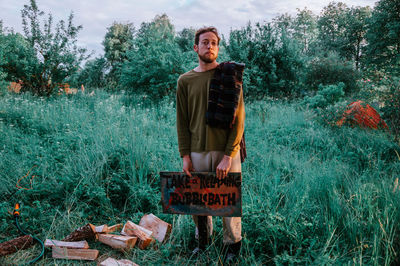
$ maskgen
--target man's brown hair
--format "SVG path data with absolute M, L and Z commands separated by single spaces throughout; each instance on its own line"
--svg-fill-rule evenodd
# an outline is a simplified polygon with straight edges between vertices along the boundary
M 197 30 L 195 34 L 195 44 L 198 45 L 199 43 L 199 39 L 200 35 L 207 32 L 211 32 L 215 34 L 217 36 L 218 42 L 218 46 L 221 39 L 216 28 L 211 26 L 209 27 L 204 27 Z

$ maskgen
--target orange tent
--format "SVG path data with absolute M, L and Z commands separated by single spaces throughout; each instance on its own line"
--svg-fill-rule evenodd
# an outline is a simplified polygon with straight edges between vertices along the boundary
M 383 128 L 388 129 L 388 127 L 384 120 L 380 116 L 376 110 L 369 105 L 361 101 L 353 102 L 347 106 L 347 110 L 345 111 L 341 120 L 336 123 L 338 126 L 342 126 L 345 122 L 353 126 L 355 125 L 361 127 L 374 129 Z

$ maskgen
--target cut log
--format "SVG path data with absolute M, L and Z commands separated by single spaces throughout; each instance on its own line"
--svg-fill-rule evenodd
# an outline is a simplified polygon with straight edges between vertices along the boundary
M 156 216 L 152 214 L 145 214 L 141 219 L 139 223 L 139 225 L 153 232 L 152 236 L 156 239 L 161 243 L 168 238 L 172 228 L 171 224 L 168 223 L 162 220 Z
M 31 235 L 26 235 L 1 243 L 0 244 L 0 257 L 3 256 L 11 254 L 16 252 L 19 250 L 26 249 L 32 246 L 34 242 L 33 243 L 33 239 Z
M 113 248 L 118 249 L 127 250 L 134 247 L 137 240 L 137 237 L 131 236 L 127 236 L 108 234 L 100 234 L 99 237 L 99 241 L 112 247 Z
M 84 240 L 82 241 L 70 242 L 54 240 L 50 239 L 46 239 L 44 244 L 46 248 L 47 247 L 54 247 L 54 246 L 58 247 L 62 247 L 76 249 L 88 249 L 89 247 L 88 243 Z
M 114 232 L 118 230 L 121 230 L 123 228 L 123 224 L 115 224 L 115 225 L 108 227 L 108 229 L 106 233 L 110 233 Z
M 94 232 L 97 233 L 107 233 L 108 231 L 108 225 L 104 224 L 106 225 L 95 226 L 94 228 Z
M 81 227 L 77 229 L 69 235 L 62 240 L 63 241 L 71 242 L 85 240 L 92 240 L 96 238 L 97 237 L 95 233 L 95 226 L 94 226 L 91 224 L 86 224 L 86 225 Z
M 125 259 L 121 260 L 117 260 L 110 257 L 100 263 L 100 266 L 138 266 L 137 264 L 129 260 Z
M 97 233 L 108 233 L 115 232 L 117 230 L 122 229 L 123 225 L 121 224 L 117 224 L 110 227 L 109 226 L 105 224 L 106 225 L 94 226 L 94 232 Z
M 144 249 L 148 247 L 154 240 L 152 237 L 152 233 L 151 231 L 136 224 L 128 220 L 121 232 L 122 235 L 134 236 L 138 237 L 138 245 L 140 249 Z
M 52 257 L 54 258 L 61 259 L 82 260 L 94 260 L 98 258 L 99 252 L 98 250 L 90 249 L 72 249 L 56 247 L 52 247 Z

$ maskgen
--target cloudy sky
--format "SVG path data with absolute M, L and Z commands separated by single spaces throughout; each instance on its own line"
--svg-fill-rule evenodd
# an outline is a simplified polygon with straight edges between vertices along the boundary
M 121 22 L 132 22 L 135 28 L 139 28 L 142 22 L 149 22 L 158 14 L 167 14 L 178 31 L 185 27 L 198 27 L 212 25 L 217 27 L 224 35 L 228 34 L 230 29 L 237 29 L 245 25 L 248 21 L 255 22 L 271 21 L 273 17 L 283 13 L 296 14 L 296 8 L 302 9 L 306 7 L 318 15 L 324 6 L 328 5 L 331 0 L 225 0 L 221 1 L 205 0 L 200 1 L 190 0 L 96 0 L 65 0 L 61 1 L 47 0 L 36 0 L 40 10 L 52 13 L 56 22 L 61 19 L 66 20 L 71 11 L 75 13 L 74 24 L 84 26 L 78 37 L 80 45 L 94 51 L 96 55 L 103 54 L 103 48 L 101 44 L 107 29 L 114 21 Z M 21 19 L 21 10 L 25 4 L 29 4 L 29 0 L 14 1 L 10 0 L 0 0 L 0 18 L 3 22 L 3 27 L 12 28 L 18 32 L 22 32 Z M 376 0 L 341 0 L 348 6 L 368 6 L 373 7 Z

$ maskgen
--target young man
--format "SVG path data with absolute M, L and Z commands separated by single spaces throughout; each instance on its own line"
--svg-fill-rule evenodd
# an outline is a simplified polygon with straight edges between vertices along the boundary
M 218 64 L 216 60 L 218 56 L 220 38 L 216 28 L 212 27 L 198 29 L 195 35 L 194 51 L 198 54 L 199 63 L 197 67 L 180 76 L 177 83 L 177 102 L 176 106 L 177 112 L 177 127 L 179 150 L 183 163 L 183 171 L 190 176 L 192 171 L 216 172 L 218 178 L 225 178 L 228 172 L 241 172 L 240 143 L 243 135 L 245 115 L 242 90 L 241 90 L 233 124 L 231 128 L 227 129 L 209 126 L 206 122 L 206 116 L 210 83 Z M 223 217 L 223 241 L 227 248 L 228 257 L 238 256 L 241 244 L 241 217 Z M 193 216 L 196 226 L 196 235 L 199 240 L 199 246 L 193 252 L 198 252 L 204 250 L 209 242 L 209 237 L 212 232 L 212 216 Z

